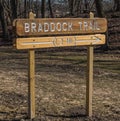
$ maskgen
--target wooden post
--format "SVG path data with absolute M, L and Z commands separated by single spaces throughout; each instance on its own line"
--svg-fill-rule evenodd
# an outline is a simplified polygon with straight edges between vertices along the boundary
M 29 63 L 28 67 L 29 65 L 28 70 L 29 68 L 28 75 L 28 117 L 31 119 L 35 118 L 35 51 L 33 50 L 28 50 L 28 59 Z M 31 11 L 29 14 L 29 18 L 32 19 L 34 19 L 34 15 Z
M 86 113 L 90 118 L 92 115 L 92 100 L 93 86 L 93 46 L 88 46 L 87 59 L 87 75 L 86 90 Z M 90 18 L 94 18 L 94 15 L 91 11 L 90 14 Z

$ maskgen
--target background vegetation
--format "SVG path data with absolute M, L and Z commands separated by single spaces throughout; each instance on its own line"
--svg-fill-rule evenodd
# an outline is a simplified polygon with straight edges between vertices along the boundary
M 89 17 L 89 13 L 90 11 L 94 12 L 96 17 L 105 17 L 107 18 L 109 22 L 109 26 L 107 35 L 114 34 L 115 34 L 115 39 L 119 40 L 120 30 L 119 31 L 120 25 L 120 24 L 116 24 L 109 18 L 114 18 L 115 22 L 119 21 L 119 20 L 115 18 L 120 18 L 120 0 L 0 0 L 0 37 L 1 39 L 0 40 L 3 40 L 3 43 L 7 42 L 5 43 L 11 42 L 12 38 L 14 33 L 13 32 L 12 24 L 14 19 L 19 18 L 28 18 L 28 14 L 31 10 L 35 13 L 37 18 L 42 18 L 46 17 L 46 18 L 65 17 Z M 110 35 L 107 39 L 106 46 L 105 44 L 104 49 L 108 49 L 109 43 L 110 45 L 111 40 Z M 118 45 L 118 43 L 115 44 Z

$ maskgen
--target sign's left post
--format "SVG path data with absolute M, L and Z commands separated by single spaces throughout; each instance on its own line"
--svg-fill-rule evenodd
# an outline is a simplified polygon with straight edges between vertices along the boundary
M 28 73 L 28 117 L 31 119 L 35 118 L 35 50 L 34 49 L 30 49 L 29 51 L 28 49 L 28 63 L 29 61 L 28 66 L 28 70 L 29 68 Z M 35 16 L 31 11 L 29 14 L 29 19 L 34 19 L 34 15 Z

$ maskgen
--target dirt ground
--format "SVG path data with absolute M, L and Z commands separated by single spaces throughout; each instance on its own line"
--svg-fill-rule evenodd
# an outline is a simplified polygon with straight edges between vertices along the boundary
M 95 52 L 94 57 L 94 82 L 93 87 L 94 85 L 93 96 L 93 116 L 88 118 L 85 114 L 86 91 L 86 66 L 87 60 L 86 56 L 87 52 L 82 50 L 76 49 L 74 50 L 69 48 L 61 52 L 62 49 L 58 49 L 58 51 L 52 50 L 47 49 L 47 51 L 41 50 L 36 50 L 36 83 L 35 87 L 36 91 L 36 116 L 35 121 L 120 121 L 120 50 L 117 50 L 117 52 L 110 52 L 108 51 L 103 53 L 99 53 Z M 27 51 L 22 51 L 16 50 L 11 47 L 5 47 L 1 46 L 0 49 L 0 121 L 29 121 L 27 117 L 28 103 L 27 98 L 28 100 L 28 80 L 27 76 L 28 70 L 28 56 Z

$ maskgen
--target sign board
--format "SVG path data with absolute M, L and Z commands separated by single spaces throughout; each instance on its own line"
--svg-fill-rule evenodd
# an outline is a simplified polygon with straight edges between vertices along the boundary
M 24 37 L 29 37 L 46 36 L 55 36 L 75 35 L 86 34 L 90 34 L 105 33 L 107 29 L 107 20 L 104 18 L 47 18 L 45 19 L 16 19 L 14 23 L 15 23 L 16 31 L 17 36 Z
M 29 83 L 28 90 L 29 96 L 28 94 L 29 106 L 28 108 L 29 116 L 31 119 L 35 117 L 35 74 L 34 76 L 35 70 L 35 54 L 34 49 L 39 48 L 57 47 L 74 46 L 84 46 L 89 45 L 88 50 L 88 54 L 87 58 L 88 58 L 87 68 L 87 72 L 86 97 L 86 107 L 87 107 L 86 111 L 88 116 L 92 116 L 92 101 L 93 71 L 93 46 L 89 46 L 92 45 L 96 45 L 105 44 L 105 35 L 102 33 L 105 33 L 107 29 L 107 23 L 106 19 L 102 18 L 94 18 L 94 14 L 90 12 L 90 18 L 66 18 L 38 19 L 34 19 L 34 15 L 31 11 L 29 14 L 29 19 L 17 19 L 13 22 L 14 26 L 16 29 L 16 34 L 15 45 L 17 49 L 29 49 L 29 71 L 28 75 Z M 84 34 L 86 35 L 81 35 Z
M 57 47 L 73 46 L 93 45 L 97 45 L 104 44 L 105 42 L 105 35 L 101 34 L 96 34 L 94 35 L 89 35 L 73 36 L 66 36 L 50 37 L 39 37 L 23 38 L 17 38 L 16 41 L 16 48 L 19 49 L 31 49 L 42 48 Z

